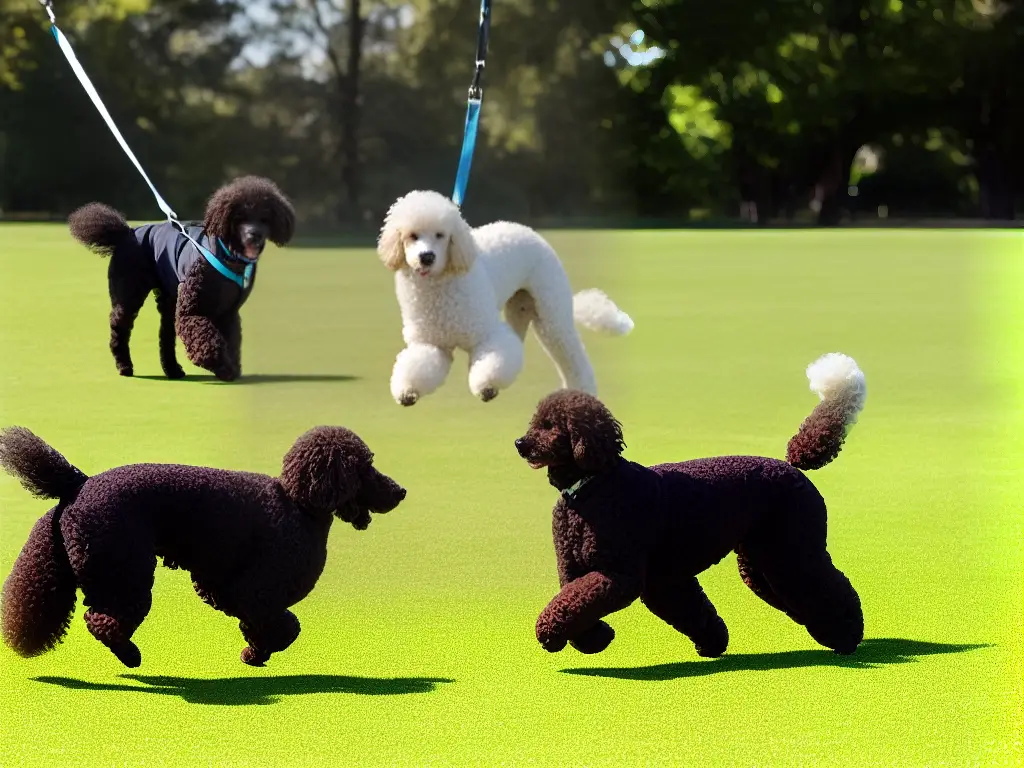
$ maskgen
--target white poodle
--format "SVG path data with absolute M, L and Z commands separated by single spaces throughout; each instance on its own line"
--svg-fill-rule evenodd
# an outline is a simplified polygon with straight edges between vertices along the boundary
M 573 321 L 591 330 L 619 336 L 633 329 L 633 321 L 602 292 L 592 289 L 573 295 L 567 276 L 553 248 L 534 230 L 516 223 L 498 222 L 471 229 L 453 201 L 434 191 L 414 191 L 396 201 L 387 214 L 378 243 L 378 252 L 384 264 L 396 273 L 396 291 L 401 310 L 405 348 L 397 356 L 391 379 L 391 394 L 399 404 L 408 406 L 437 389 L 447 377 L 456 347 L 470 355 L 469 386 L 472 393 L 486 402 L 513 383 L 524 363 L 523 339 L 531 322 L 538 340 L 557 366 L 563 386 L 596 394 L 596 378 Z

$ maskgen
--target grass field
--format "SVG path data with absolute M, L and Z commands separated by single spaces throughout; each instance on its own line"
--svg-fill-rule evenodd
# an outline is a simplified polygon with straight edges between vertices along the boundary
M 606 401 L 625 425 L 628 458 L 648 463 L 731 452 L 783 456 L 787 440 L 815 403 L 803 367 L 824 351 L 854 355 L 869 379 L 868 405 L 838 461 L 812 476 L 830 504 L 829 548 L 864 600 L 868 638 L 853 658 L 837 658 L 743 587 L 731 556 L 700 579 L 731 629 L 730 652 L 719 660 L 702 660 L 687 641 L 637 605 L 611 617 L 618 637 L 603 655 L 546 654 L 533 639 L 533 620 L 557 587 L 549 525 L 555 492 L 517 458 L 512 442 L 524 430 L 534 403 L 558 384 L 552 366 L 531 339 L 525 372 L 514 387 L 486 406 L 467 393 L 464 356 L 444 389 L 408 410 L 391 402 L 386 379 L 402 339 L 391 279 L 369 250 L 270 251 L 244 315 L 244 382 L 225 386 L 198 375 L 177 383 L 159 378 L 154 307 L 147 303 L 133 340 L 137 379 L 117 378 L 107 347 L 105 264 L 72 243 L 63 227 L 0 226 L 0 424 L 25 424 L 89 473 L 137 461 L 184 462 L 275 473 L 295 436 L 316 423 L 344 424 L 356 430 L 376 453 L 378 466 L 410 489 L 407 502 L 362 533 L 337 525 L 319 587 L 296 610 L 304 629 L 294 646 L 260 670 L 239 663 L 242 641 L 234 621 L 201 604 L 182 572 L 159 570 L 153 611 L 135 637 L 144 655 L 141 669 L 127 671 L 76 622 L 62 647 L 31 661 L 0 648 L 0 765 L 195 766 L 385 765 L 1006 766 L 1022 764 L 1024 507 L 1024 248 L 1019 235 L 969 232 L 551 233 L 576 287 L 602 286 L 634 317 L 638 329 L 626 339 L 586 338 Z M 34 520 L 47 509 L 6 476 L 0 478 L 0 573 L 5 578 Z

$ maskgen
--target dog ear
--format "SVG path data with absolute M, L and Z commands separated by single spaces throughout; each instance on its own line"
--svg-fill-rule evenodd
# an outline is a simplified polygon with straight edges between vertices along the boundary
M 448 248 L 447 271 L 455 275 L 468 273 L 477 257 L 477 247 L 470 227 L 460 214 L 457 214 L 452 230 Z
M 405 263 L 405 259 L 403 239 L 403 232 L 392 219 L 393 205 L 385 219 L 377 244 L 377 252 L 381 260 L 390 271 L 399 271 Z
M 338 509 L 337 515 L 341 520 L 350 524 L 357 530 L 365 530 L 369 525 L 371 521 L 370 510 L 363 506 L 355 499 L 348 501 L 348 502 Z
M 225 238 L 230 236 L 232 220 L 236 203 L 237 183 L 223 186 L 213 193 L 207 202 L 207 206 L 204 214 L 203 229 L 209 236 Z
M 291 241 L 295 230 L 295 215 L 293 207 L 284 195 L 278 192 L 274 197 L 271 207 L 270 234 L 269 239 L 280 247 Z
M 625 446 L 620 423 L 606 410 L 596 413 L 591 410 L 572 419 L 569 424 L 569 430 L 574 460 L 578 468 L 588 474 L 597 474 L 612 469 Z

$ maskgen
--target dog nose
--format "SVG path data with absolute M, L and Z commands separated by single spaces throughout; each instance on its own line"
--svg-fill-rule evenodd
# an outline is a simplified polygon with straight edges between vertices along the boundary
M 421 254 L 420 253 L 419 260 L 423 267 L 430 267 L 434 263 L 436 258 L 434 253 L 429 251 Z
M 407 490 L 403 488 L 401 488 L 398 494 L 398 497 L 400 502 L 402 501 L 406 498 L 407 494 Z
M 524 438 L 520 438 L 515 440 L 515 446 L 518 452 L 521 457 L 525 457 L 527 451 L 529 446 L 527 440 Z

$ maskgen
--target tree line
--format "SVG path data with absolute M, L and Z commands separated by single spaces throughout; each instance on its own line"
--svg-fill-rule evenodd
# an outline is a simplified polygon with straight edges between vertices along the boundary
M 1024 4 L 1015 0 L 638 0 L 494 0 L 481 127 L 465 208 L 472 219 L 502 217 L 541 222 L 671 222 L 742 217 L 762 223 L 809 219 L 828 226 L 851 217 L 946 216 L 1010 219 L 1024 210 Z M 451 192 L 462 139 L 466 92 L 474 67 L 479 0 L 53 0 L 60 24 L 127 140 L 162 193 L 182 216 L 198 216 L 207 195 L 226 178 L 246 172 L 271 176 L 293 198 L 301 219 L 311 227 L 376 228 L 392 199 L 415 187 Z M 83 202 L 100 198 L 138 219 L 159 216 L 143 182 L 116 144 L 49 35 L 46 15 L 36 0 L 0 0 L 0 210 L 5 215 L 62 215 Z

